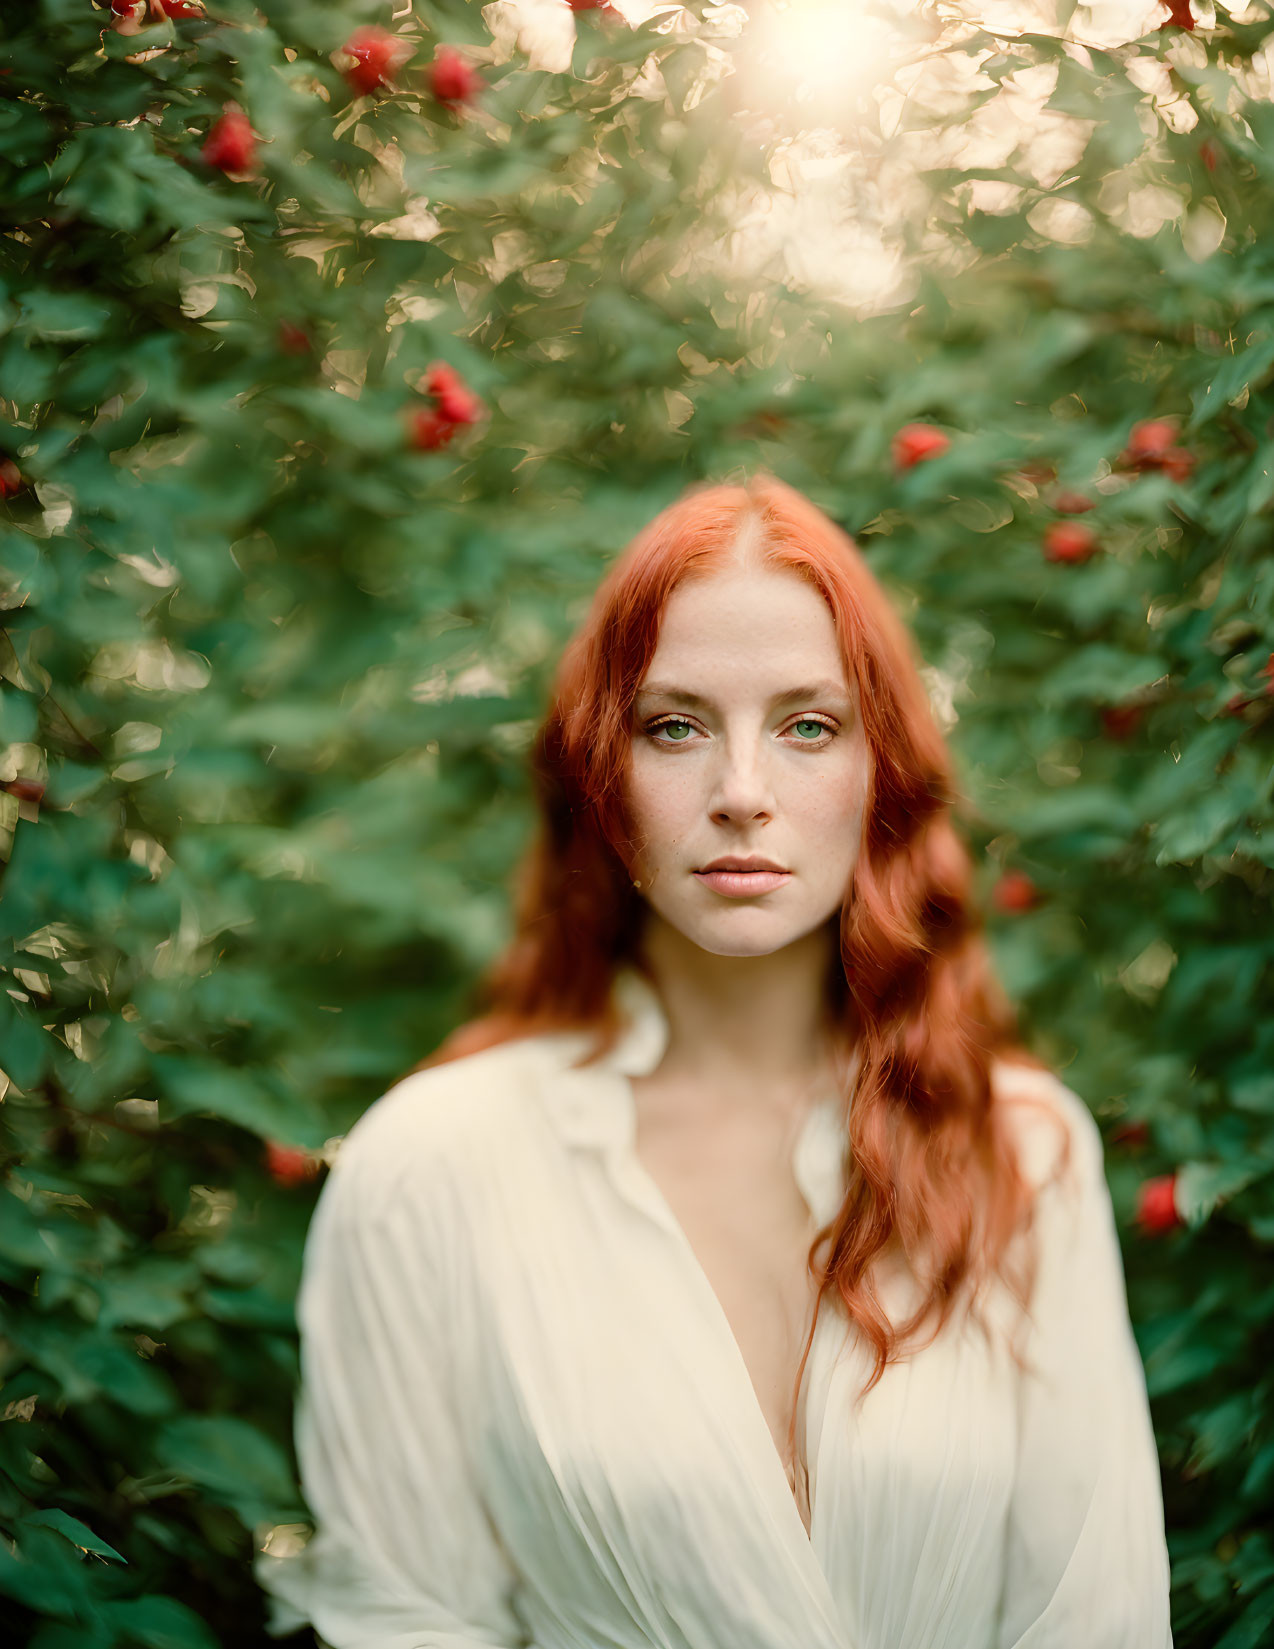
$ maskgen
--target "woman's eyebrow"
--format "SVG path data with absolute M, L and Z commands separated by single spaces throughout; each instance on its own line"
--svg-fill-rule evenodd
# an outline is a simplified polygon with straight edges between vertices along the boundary
M 836 699 L 848 699 L 848 692 L 845 686 L 828 680 L 820 680 L 812 683 L 793 687 L 774 695 L 770 702 L 775 705 L 795 700 L 827 698 Z M 711 700 L 689 690 L 671 684 L 647 683 L 638 689 L 637 698 L 654 697 L 669 698 L 708 710 L 715 708 Z

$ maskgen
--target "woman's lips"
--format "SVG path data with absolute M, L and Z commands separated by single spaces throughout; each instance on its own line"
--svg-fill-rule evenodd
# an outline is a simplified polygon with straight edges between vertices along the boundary
M 729 897 L 754 897 L 772 891 L 790 880 L 790 872 L 714 870 L 694 873 L 697 879 L 720 894 Z

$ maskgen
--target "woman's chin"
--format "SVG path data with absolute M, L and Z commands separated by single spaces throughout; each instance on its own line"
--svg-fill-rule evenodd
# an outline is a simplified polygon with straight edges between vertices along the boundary
M 747 910 L 737 906 L 712 918 L 681 921 L 665 916 L 689 941 L 710 954 L 724 956 L 757 956 L 773 954 L 804 935 L 805 929 L 799 924 L 756 909 Z

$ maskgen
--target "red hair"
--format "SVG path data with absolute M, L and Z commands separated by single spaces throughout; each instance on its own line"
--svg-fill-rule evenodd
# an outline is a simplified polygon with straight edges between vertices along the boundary
M 948 750 L 934 719 L 908 633 L 850 537 L 802 494 L 763 472 L 742 484 L 698 484 L 653 518 L 611 566 L 561 660 L 548 713 L 535 740 L 532 764 L 543 822 L 516 878 L 515 936 L 480 984 L 481 1016 L 457 1028 L 419 1069 L 545 1030 L 594 1028 L 599 1036 L 583 1064 L 611 1050 L 620 1028 L 610 996 L 615 969 L 639 964 L 636 949 L 645 906 L 628 875 L 634 847 L 622 804 L 634 698 L 655 651 L 664 606 L 676 585 L 746 555 L 811 582 L 831 610 L 847 674 L 855 681 L 872 768 L 860 852 L 840 915 L 840 953 L 828 1005 L 858 1055 L 852 1094 L 846 1093 L 846 1197 L 810 1248 L 810 1265 L 821 1278 L 816 1304 L 833 1288 L 877 1354 L 865 1396 L 909 1338 L 936 1311 L 935 1338 L 964 1292 L 978 1321 L 977 1299 L 989 1277 L 1003 1273 L 1023 1306 L 1033 1279 L 1033 1259 L 1023 1280 L 1006 1269 L 1008 1243 L 1033 1206 L 1003 1107 L 994 1100 L 989 1071 L 994 1057 L 1047 1069 L 1018 1043 L 1014 1011 L 992 973 L 971 891 L 971 860 L 950 822 L 956 795 Z M 897 1328 L 882 1308 L 872 1277 L 873 1262 L 889 1248 L 899 1249 L 927 1289 L 915 1313 Z M 799 1387 L 814 1331 L 812 1325 L 796 1382 Z

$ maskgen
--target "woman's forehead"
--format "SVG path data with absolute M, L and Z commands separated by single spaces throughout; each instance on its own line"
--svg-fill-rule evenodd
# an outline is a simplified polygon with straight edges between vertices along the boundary
M 688 694 L 706 696 L 712 684 L 727 680 L 746 680 L 772 694 L 818 683 L 848 692 L 849 678 L 832 614 L 820 591 L 796 575 L 764 569 L 729 570 L 679 586 L 671 593 L 662 616 L 657 643 L 641 685 L 644 692 L 669 684 Z

